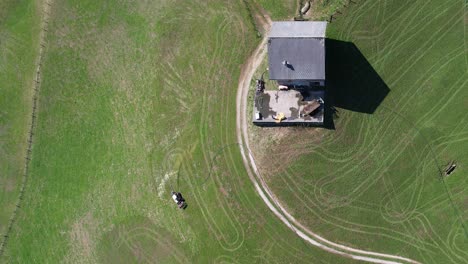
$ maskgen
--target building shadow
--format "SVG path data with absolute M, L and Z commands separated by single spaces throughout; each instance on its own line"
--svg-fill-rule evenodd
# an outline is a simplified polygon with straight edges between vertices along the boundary
M 338 117 L 336 108 L 346 109 L 351 111 L 369 114 L 374 113 L 390 91 L 388 87 L 357 47 L 354 43 L 332 39 L 326 39 L 326 100 L 324 122 L 324 128 L 335 129 L 333 120 Z

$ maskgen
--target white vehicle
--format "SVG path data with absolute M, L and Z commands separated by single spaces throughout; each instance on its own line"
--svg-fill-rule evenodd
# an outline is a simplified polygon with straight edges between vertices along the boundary
M 177 204 L 180 209 L 185 209 L 186 207 L 185 199 L 182 197 L 181 193 L 178 193 L 173 191 L 172 194 L 172 198 L 176 204 Z

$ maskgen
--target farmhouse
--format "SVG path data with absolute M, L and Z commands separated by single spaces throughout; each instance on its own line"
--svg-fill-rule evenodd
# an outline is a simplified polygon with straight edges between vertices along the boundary
M 268 37 L 268 63 L 269 79 L 268 84 L 274 83 L 274 89 L 265 89 L 265 83 L 262 79 L 258 81 L 254 107 L 254 123 L 258 125 L 290 125 L 310 123 L 319 125 L 323 123 L 324 110 L 325 78 L 325 35 L 327 23 L 323 22 L 283 21 L 285 22 L 274 22 Z

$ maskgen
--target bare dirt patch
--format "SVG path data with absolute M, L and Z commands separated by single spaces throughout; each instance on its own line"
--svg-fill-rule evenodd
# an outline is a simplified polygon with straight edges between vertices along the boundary
M 73 223 L 71 228 L 70 235 L 71 242 L 72 246 L 74 252 L 81 252 L 84 256 L 88 258 L 92 255 L 95 245 L 94 237 L 93 237 L 97 230 L 98 224 L 94 217 L 93 217 L 91 213 L 88 213 Z
M 17 182 L 16 179 L 12 178 L 10 178 L 6 180 L 4 191 L 9 192 L 10 192 L 14 191 L 17 186 Z
M 153 223 L 150 219 L 140 216 L 134 216 L 125 219 L 117 225 L 103 237 L 98 246 L 101 262 L 106 263 L 171 263 L 175 262 L 180 263 L 187 263 L 188 261 L 182 249 L 184 248 L 169 232 Z
M 250 130 L 251 148 L 256 158 L 257 164 L 264 175 L 268 177 L 273 175 L 288 167 L 291 163 L 302 155 L 306 154 L 311 152 L 315 141 L 318 143 L 322 138 L 324 132 L 316 128 L 299 128 L 289 127 L 267 128 L 260 128 L 254 127 Z
M 257 31 L 263 35 L 267 33 L 267 30 L 272 22 L 269 16 L 265 10 L 258 3 L 254 2 L 245 1 L 245 3 L 247 7 L 250 12 Z
M 223 195 L 227 197 L 229 194 L 227 190 L 225 188 L 221 187 L 220 186 L 219 190 Z

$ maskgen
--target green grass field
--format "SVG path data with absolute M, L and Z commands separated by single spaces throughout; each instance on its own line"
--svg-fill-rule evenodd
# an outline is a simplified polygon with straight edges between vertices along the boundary
M 288 20 L 294 17 L 298 17 L 299 13 L 299 4 L 301 0 L 253 0 L 258 4 L 268 11 L 273 21 L 274 20 Z M 304 17 L 305 19 L 312 20 L 325 20 L 329 19 L 330 15 L 335 14 L 341 10 L 348 2 L 348 0 L 316 0 L 311 2 L 310 9 Z M 302 0 L 303 4 L 307 0 Z
M 235 99 L 240 68 L 259 41 L 243 1 L 107 1 L 69 0 L 51 2 L 50 20 L 48 24 L 42 71 L 39 110 L 28 184 L 18 217 L 0 259 L 1 263 L 226 263 L 349 263 L 353 261 L 329 254 L 304 242 L 273 216 L 255 192 L 243 166 L 235 135 Z M 171 189 L 182 192 L 189 205 L 185 211 L 179 210 L 170 198 Z M 31 41 L 24 68 L 33 69 L 35 44 Z M 30 87 L 23 83 L 19 90 L 26 94 Z M 23 75 L 29 81 L 33 74 L 31 69 Z M 2 97 L 2 111 L 10 107 Z M 24 1 L 24 6 L 34 6 L 34 1 Z M 23 126 L 18 133 L 20 140 L 25 130 Z M 15 145 L 21 154 L 21 140 Z M 23 166 L 23 159 L 11 166 Z M 26 107 L 26 101 L 16 107 Z
M 18 201 L 18 196 L 23 178 L 27 144 L 27 136 L 31 116 L 33 83 L 36 55 L 38 48 L 39 23 L 40 19 L 36 4 L 29 1 L 0 1 L 0 8 L 0 234 L 5 234 L 10 219 Z
M 316 0 L 311 6 L 311 11 L 310 11 L 313 17 L 318 20 L 329 20 L 330 16 L 330 15 L 339 16 L 342 11 L 350 1 L 348 0 Z M 352 0 L 352 1 L 357 3 L 357 1 Z
M 254 2 L 258 4 L 263 8 L 268 11 L 270 16 L 271 16 L 272 20 L 281 20 L 288 19 L 292 17 L 296 14 L 297 10 L 297 1 L 293 0 L 253 0 Z
M 259 41 L 244 1 L 88 1 L 52 1 L 43 64 L 38 118 L 26 192 L 0 263 L 350 263 L 354 261 L 327 253 L 304 242 L 273 216 L 257 195 L 244 169 L 235 136 L 235 99 L 240 68 Z M 403 2 L 383 1 L 357 1 L 345 8 L 329 28 L 330 46 L 328 69 L 331 92 L 338 110 L 334 119 L 335 130 L 311 129 L 269 129 L 264 148 L 269 157 L 259 156 L 270 185 L 288 208 L 301 222 L 332 241 L 361 248 L 410 257 L 425 263 L 463 263 L 468 261 L 467 225 L 468 211 L 466 168 L 467 160 L 467 63 L 465 41 L 466 13 L 463 1 L 449 0 Z M 4 232 L 16 204 L 21 183 L 31 107 L 32 83 L 37 55 L 42 1 L 5 1 L 0 4 L 0 234 Z M 258 1 L 276 20 L 293 16 L 296 1 Z M 189 203 L 185 211 L 180 211 L 169 197 L 172 189 L 182 192 Z M 454 174 L 441 181 L 438 169 L 451 160 L 460 164 Z M 338 8 L 339 0 L 323 7 Z
M 468 263 L 468 182 L 466 166 L 468 162 L 468 113 L 468 62 L 466 40 L 467 13 L 465 1 L 452 0 L 424 1 L 357 1 L 345 8 L 328 29 L 327 56 L 328 99 L 337 106 L 334 121 L 335 130 L 291 128 L 267 129 L 253 127 L 254 141 L 265 145 L 257 146 L 257 156 L 261 161 L 261 170 L 275 193 L 294 216 L 311 229 L 330 240 L 355 247 L 406 256 L 424 263 Z M 452 159 L 459 165 L 452 175 L 442 179 L 440 173 Z

